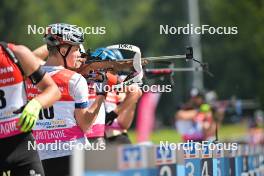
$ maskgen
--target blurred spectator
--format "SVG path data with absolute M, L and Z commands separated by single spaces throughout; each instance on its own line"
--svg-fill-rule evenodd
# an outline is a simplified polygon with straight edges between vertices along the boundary
M 190 99 L 187 103 L 183 104 L 177 112 L 176 111 L 175 117 L 176 123 L 175 123 L 177 131 L 182 135 L 183 142 L 184 141 L 192 140 L 197 141 L 202 141 L 204 138 L 202 131 L 197 125 L 194 121 L 195 116 L 198 114 L 200 105 L 204 102 L 202 94 L 198 89 L 192 89 L 190 92 Z
M 264 116 L 263 111 L 258 110 L 258 111 L 255 112 L 254 117 L 254 118 L 249 119 L 249 125 L 248 142 L 251 144 L 264 144 L 264 135 L 263 124 Z
M 215 135 L 216 123 L 214 120 L 213 115 L 213 111 L 212 107 L 208 104 L 205 103 L 201 105 L 199 111 L 195 117 L 194 116 L 194 121 L 197 125 L 197 126 L 202 132 L 205 140 L 214 140 Z

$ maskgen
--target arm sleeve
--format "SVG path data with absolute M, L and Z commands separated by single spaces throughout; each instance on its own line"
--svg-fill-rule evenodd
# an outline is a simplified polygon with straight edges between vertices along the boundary
M 70 94 L 73 98 L 75 102 L 75 108 L 87 108 L 88 106 L 88 88 L 87 83 L 84 77 L 77 73 L 75 73 L 72 77 L 69 83 L 69 90 Z

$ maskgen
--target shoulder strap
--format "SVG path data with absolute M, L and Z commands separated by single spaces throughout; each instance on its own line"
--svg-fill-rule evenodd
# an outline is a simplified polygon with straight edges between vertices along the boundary
M 2 41 L 1 40 L 0 45 L 8 55 L 11 60 L 17 65 L 23 76 L 24 75 L 25 75 L 20 63 L 19 62 L 12 50 L 9 48 L 8 47 L 7 43 Z

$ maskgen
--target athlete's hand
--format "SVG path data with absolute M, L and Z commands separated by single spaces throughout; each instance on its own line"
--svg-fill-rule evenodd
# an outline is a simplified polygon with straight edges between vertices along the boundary
M 114 121 L 118 116 L 119 115 L 114 112 L 114 111 L 110 111 L 112 112 L 106 113 L 105 124 L 109 126 L 112 125 L 112 124 Z
M 29 101 L 22 112 L 22 116 L 21 114 L 18 124 L 21 128 L 19 129 L 23 132 L 27 132 L 31 130 L 35 125 L 39 115 L 40 109 L 41 111 L 42 105 L 35 99 L 31 99 L 33 100 Z
M 104 73 L 105 72 L 101 72 L 100 75 L 102 79 L 99 81 L 98 79 L 96 82 L 96 94 L 99 95 L 106 95 L 106 90 L 109 91 L 111 91 L 112 86 L 117 84 L 118 83 L 118 79 L 117 75 L 112 74 L 108 72 Z
M 204 105 L 203 103 L 200 107 L 200 112 L 202 112 L 206 113 L 211 111 L 211 108 L 209 104 L 204 103 Z

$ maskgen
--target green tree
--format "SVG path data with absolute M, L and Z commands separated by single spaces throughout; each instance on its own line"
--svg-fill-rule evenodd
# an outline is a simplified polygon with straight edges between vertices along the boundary
M 204 57 L 210 64 L 212 70 L 216 75 L 215 79 L 206 79 L 206 84 L 209 88 L 216 89 L 219 93 L 221 97 L 226 98 L 232 95 L 236 95 L 241 98 L 259 98 L 264 104 L 263 87 L 264 89 L 263 79 L 264 63 L 263 59 L 264 55 L 263 49 L 264 33 L 263 29 L 264 25 L 264 16 L 263 12 L 264 8 L 264 1 L 235 0 L 231 2 L 226 0 L 218 0 L 214 1 L 206 0 L 202 0 L 200 4 L 202 8 L 201 11 L 202 12 L 201 17 L 203 24 L 209 24 L 213 26 L 234 26 L 238 27 L 238 35 L 211 35 L 203 36 L 202 38 Z

